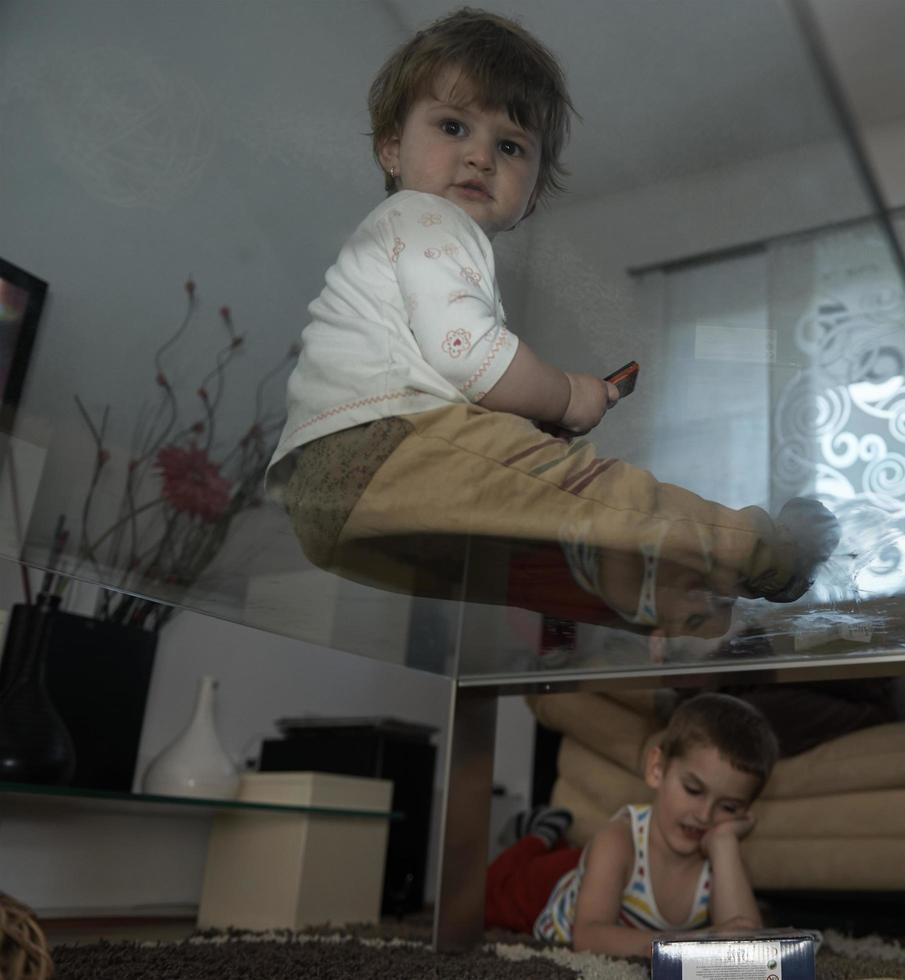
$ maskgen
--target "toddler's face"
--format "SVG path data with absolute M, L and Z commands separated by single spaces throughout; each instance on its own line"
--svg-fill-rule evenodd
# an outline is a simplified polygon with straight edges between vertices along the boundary
M 646 774 L 647 783 L 657 791 L 656 808 L 656 826 L 663 842 L 675 853 L 694 854 L 700 847 L 705 834 L 719 823 L 738 819 L 745 816 L 756 789 L 757 781 L 753 775 L 738 770 L 712 746 L 695 745 L 682 756 L 665 761 L 659 749 L 653 750 Z
M 413 103 L 401 132 L 387 141 L 380 150 L 380 160 L 386 170 L 397 168 L 399 188 L 431 193 L 451 201 L 467 212 L 491 239 L 497 232 L 510 229 L 522 219 L 533 201 L 540 163 L 540 146 L 535 136 L 514 123 L 503 109 L 483 109 L 473 100 L 466 80 L 459 80 L 458 71 L 448 69 L 442 73 L 432 94 L 424 95 Z

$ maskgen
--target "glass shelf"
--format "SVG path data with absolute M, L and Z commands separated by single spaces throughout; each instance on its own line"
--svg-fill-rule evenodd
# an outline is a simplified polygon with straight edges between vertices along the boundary
M 345 818 L 383 819 L 393 821 L 405 820 L 404 814 L 397 811 L 378 811 L 356 808 L 272 803 L 232 799 L 181 797 L 140 793 L 130 793 L 82 788 L 6 782 L 0 782 L 0 796 L 13 799 L 44 799 L 107 812 L 123 811 L 135 814 L 137 810 L 146 815 L 177 815 L 191 814 L 207 817 L 218 813 L 255 814 L 293 814 Z
M 480 686 L 504 683 L 715 670 L 730 664 L 773 665 L 886 660 L 893 672 L 905 659 L 905 321 L 899 248 L 860 156 L 787 5 L 701 0 L 658 6 L 611 4 L 599 32 L 535 11 L 526 27 L 553 34 L 582 117 L 569 149 L 570 195 L 493 244 L 512 329 L 552 363 L 603 373 L 634 357 L 643 364 L 637 390 L 589 436 L 597 450 L 735 509 L 757 504 L 773 514 L 793 495 L 817 495 L 837 514 L 847 536 L 837 562 L 792 607 L 740 599 L 723 634 L 660 636 L 584 606 L 543 609 L 512 594 L 511 584 L 535 542 L 460 539 L 442 589 L 392 590 L 367 566 L 332 575 L 304 557 L 283 509 L 254 493 L 211 548 L 214 556 L 186 585 L 148 573 L 148 554 L 165 554 L 181 494 L 162 490 L 162 450 L 175 433 L 197 433 L 197 446 L 224 465 L 255 425 L 272 441 L 279 427 L 290 350 L 339 244 L 380 199 L 382 180 L 364 141 L 351 153 L 347 137 L 360 133 L 376 53 L 398 44 L 400 26 L 423 27 L 423 4 L 353 5 L 357 30 L 348 34 L 349 4 L 305 5 L 279 0 L 264 13 L 252 5 L 164 0 L 153 17 L 90 0 L 48 19 L 29 0 L 9 0 L 0 7 L 0 109 L 4 132 L 16 133 L 0 157 L 0 255 L 49 286 L 23 390 L 0 455 L 0 555 L 31 570 L 34 593 L 48 568 L 65 609 L 75 581 L 97 584 L 113 593 L 124 621 L 151 621 L 167 608 L 186 610 Z M 137 468 L 144 475 L 132 503 L 123 488 Z M 179 544 L 217 524 L 200 518 Z M 413 581 L 430 556 L 427 545 L 412 563 Z M 214 368 L 225 349 L 231 352 L 222 380 Z M 61 514 L 69 536 L 59 554 Z M 184 38 L 206 37 L 204 52 Z M 216 401 L 216 427 L 204 412 Z

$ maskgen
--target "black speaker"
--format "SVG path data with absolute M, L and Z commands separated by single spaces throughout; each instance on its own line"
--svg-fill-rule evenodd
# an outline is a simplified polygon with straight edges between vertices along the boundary
M 263 740 L 259 767 L 260 771 L 315 771 L 392 780 L 393 784 L 392 809 L 403 813 L 404 819 L 390 822 L 382 904 L 383 914 L 399 914 L 421 910 L 424 904 L 424 890 L 430 832 L 436 750 L 429 740 L 438 729 L 392 719 L 282 719 L 276 723 L 284 738 Z

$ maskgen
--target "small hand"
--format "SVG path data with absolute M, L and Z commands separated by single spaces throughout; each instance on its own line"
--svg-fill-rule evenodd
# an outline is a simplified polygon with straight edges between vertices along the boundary
M 714 849 L 718 847 L 723 840 L 740 841 L 752 831 L 756 822 L 756 818 L 748 812 L 737 817 L 719 822 L 709 829 L 701 841 L 701 849 L 705 856 L 709 857 Z
M 560 421 L 561 426 L 573 434 L 582 435 L 594 428 L 600 421 L 607 410 L 619 401 L 619 392 L 615 385 L 592 375 L 584 373 L 566 373 L 570 386 L 570 399 L 565 413 Z

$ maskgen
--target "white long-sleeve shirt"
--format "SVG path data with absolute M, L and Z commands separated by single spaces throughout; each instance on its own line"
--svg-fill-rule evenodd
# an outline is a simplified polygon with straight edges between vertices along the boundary
M 344 245 L 334 265 L 327 271 L 325 288 L 309 307 L 311 320 L 301 333 L 301 354 L 288 382 L 286 423 L 268 471 L 268 488 L 278 499 L 290 475 L 292 452 L 313 439 L 379 418 L 417 413 L 461 401 L 478 402 L 502 377 L 516 353 L 518 339 L 508 331 L 496 280 L 491 242 L 475 221 L 454 203 L 430 194 L 405 190 L 390 197 L 371 212 Z

